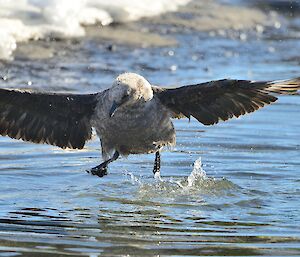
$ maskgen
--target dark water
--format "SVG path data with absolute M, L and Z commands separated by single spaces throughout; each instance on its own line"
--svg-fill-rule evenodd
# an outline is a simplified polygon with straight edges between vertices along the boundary
M 161 180 L 152 178 L 153 155 L 131 156 L 127 159 L 122 158 L 110 166 L 109 175 L 101 179 L 89 175 L 84 171 L 100 163 L 100 145 L 97 137 L 88 143 L 83 151 L 61 150 L 51 146 L 30 144 L 2 137 L 0 143 L 0 256 L 66 256 L 253 256 L 300 256 L 300 131 L 300 96 L 284 96 L 275 104 L 253 114 L 211 127 L 206 127 L 193 120 L 174 121 L 177 131 L 177 145 L 173 150 L 162 152 L 162 163 Z M 180 45 L 165 47 L 141 47 L 130 44 L 117 44 L 110 47 L 113 42 L 92 36 L 79 40 L 32 42 L 31 45 L 42 52 L 53 51 L 53 58 L 34 58 L 26 56 L 27 46 L 17 54 L 14 61 L 0 63 L 1 87 L 31 88 L 50 91 L 93 92 L 108 87 L 115 76 L 124 71 L 134 71 L 146 76 L 153 84 L 168 85 L 185 84 L 227 77 L 262 80 L 269 79 L 283 79 L 300 76 L 299 18 L 284 13 L 278 18 L 282 23 L 280 28 L 266 27 L 264 32 L 258 35 L 254 30 L 236 31 L 225 30 L 225 36 L 167 24 L 156 25 L 151 19 L 121 26 L 135 30 L 143 28 L 175 38 Z M 176 17 L 191 14 L 183 11 L 172 15 Z M 241 40 L 240 33 L 247 35 L 247 40 Z

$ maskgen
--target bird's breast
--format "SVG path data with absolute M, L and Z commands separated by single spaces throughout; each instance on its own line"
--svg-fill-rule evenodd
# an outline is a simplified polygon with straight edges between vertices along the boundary
M 139 104 L 125 107 L 127 108 L 120 108 L 113 117 L 103 115 L 96 120 L 96 129 L 101 141 L 119 151 L 124 154 L 153 152 L 163 145 L 175 145 L 175 134 L 173 125 L 171 121 L 169 113 L 155 100 L 150 101 L 142 104 Z

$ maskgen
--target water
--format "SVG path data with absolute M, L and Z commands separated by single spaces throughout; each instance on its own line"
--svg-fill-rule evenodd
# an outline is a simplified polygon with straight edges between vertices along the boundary
M 277 103 L 252 114 L 207 128 L 193 120 L 176 120 L 177 146 L 162 153 L 162 167 L 160 177 L 153 178 L 152 172 L 154 155 L 141 155 L 122 158 L 110 165 L 108 177 L 100 178 L 89 175 L 84 171 L 100 163 L 100 145 L 97 137 L 89 142 L 83 151 L 61 150 L 51 146 L 26 143 L 4 137 L 0 137 L 0 256 L 66 256 L 242 256 L 290 256 L 300 255 L 300 188 L 300 143 L 299 138 L 300 112 L 299 96 L 282 96 Z M 300 47 L 299 40 L 299 17 L 279 13 L 270 26 L 263 19 L 257 24 L 250 24 L 247 30 L 236 30 L 228 28 L 216 29 L 209 33 L 191 26 L 174 26 L 173 20 L 190 19 L 193 25 L 202 9 L 184 7 L 177 12 L 132 23 L 115 25 L 106 29 L 109 36 L 118 31 L 129 31 L 133 36 L 130 41 L 121 35 L 113 38 L 105 37 L 94 28 L 89 28 L 86 38 L 35 42 L 19 45 L 14 55 L 14 60 L 0 62 L 1 87 L 29 88 L 46 91 L 86 93 L 107 88 L 115 76 L 124 71 L 134 71 L 146 76 L 153 84 L 166 85 L 186 84 L 227 77 L 251 79 L 284 79 L 299 76 Z M 223 13 L 216 15 L 216 26 L 222 26 L 218 19 Z M 239 5 L 233 8 L 245 8 L 251 12 L 250 7 L 243 7 L 240 0 Z M 264 32 L 257 31 L 257 26 L 262 26 Z M 165 47 L 154 46 L 164 41 Z M 142 41 L 152 42 L 149 47 Z

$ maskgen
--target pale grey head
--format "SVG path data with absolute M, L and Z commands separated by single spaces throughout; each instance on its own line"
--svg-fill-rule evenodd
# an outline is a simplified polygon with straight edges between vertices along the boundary
M 113 116 L 115 112 L 118 108 L 132 105 L 149 101 L 153 98 L 153 91 L 150 83 L 143 77 L 135 73 L 123 73 L 116 78 L 111 87 L 109 91 L 109 99 L 113 104 L 110 111 L 110 116 Z

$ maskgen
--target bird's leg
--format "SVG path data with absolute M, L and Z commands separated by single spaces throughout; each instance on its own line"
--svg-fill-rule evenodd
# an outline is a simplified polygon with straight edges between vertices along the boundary
M 96 176 L 102 177 L 106 175 L 107 175 L 107 168 L 108 164 L 116 160 L 119 156 L 119 152 L 117 151 L 116 150 L 112 158 L 109 159 L 105 161 L 99 165 L 93 168 L 89 171 L 88 170 L 88 174 L 89 172 L 93 175 L 98 175 Z
M 155 154 L 155 159 L 153 171 L 154 175 L 158 172 L 160 172 L 161 163 L 160 160 L 160 153 L 158 150 Z

